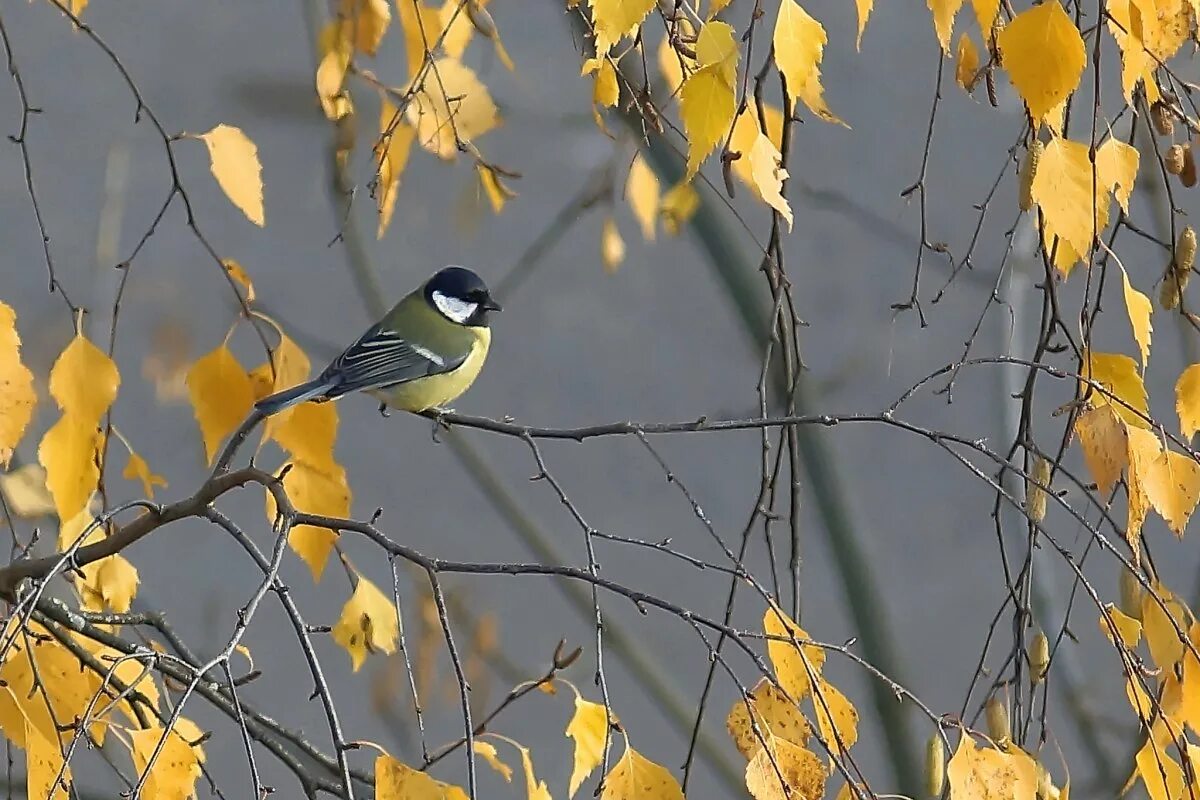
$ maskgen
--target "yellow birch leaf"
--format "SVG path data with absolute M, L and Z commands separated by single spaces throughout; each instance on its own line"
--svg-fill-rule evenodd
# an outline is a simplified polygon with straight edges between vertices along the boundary
M 271 394 L 273 390 L 274 373 L 270 361 L 265 361 L 249 371 L 248 375 L 254 403 Z
M 144 663 L 136 659 L 121 659 L 123 654 L 118 651 L 79 634 L 75 640 L 94 657 L 97 661 L 111 672 L 122 689 L 126 688 L 141 695 L 153 708 L 158 709 L 161 701 L 158 686 L 154 683 L 154 671 L 145 669 Z M 129 695 L 116 704 L 116 709 L 122 713 L 130 723 L 138 724 L 133 695 Z M 146 706 L 139 697 L 136 704 L 144 711 Z
M 1086 350 L 1083 377 L 1102 387 L 1103 391 L 1088 384 L 1081 386 L 1081 392 L 1086 395 L 1090 389 L 1089 398 L 1093 405 L 1111 404 L 1116 412 L 1130 425 L 1146 428 L 1147 424 L 1144 418 L 1148 413 L 1148 402 L 1146 390 L 1135 361 L 1129 356 L 1118 353 L 1097 353 Z
M 475 30 L 467 11 L 466 4 L 459 0 L 445 0 L 438 10 L 438 29 L 444 32 L 442 36 L 442 48 L 447 55 L 456 59 L 461 59 L 472 39 Z M 438 37 L 436 33 L 429 41 L 431 48 Z M 486 6 L 486 0 L 478 4 Z
M 1134 649 L 1142 637 L 1142 625 L 1141 621 L 1128 616 L 1113 604 L 1109 603 L 1104 605 L 1105 613 L 1100 615 L 1099 624 L 1102 631 L 1111 643 L 1116 643 L 1112 628 L 1115 628 L 1122 645 L 1128 649 Z M 1110 618 L 1112 623 L 1111 628 L 1109 622 Z
M 677 780 L 666 768 L 647 759 L 626 742 L 626 748 L 622 757 L 603 780 L 600 800 L 684 800 L 684 796 Z
M 565 735 L 575 741 L 572 772 L 570 779 L 568 797 L 573 797 L 591 772 L 602 763 L 604 745 L 608 729 L 607 719 L 617 722 L 615 716 L 606 715 L 605 705 L 585 700 L 577 693 L 575 699 L 575 711 L 566 728 Z
M 261 170 L 257 147 L 241 129 L 224 124 L 220 124 L 198 137 L 204 141 L 208 149 L 212 173 L 221 188 L 233 204 L 239 208 L 251 222 L 261 227 L 265 224 Z
M 0 467 L 7 468 L 13 452 L 23 435 L 32 417 L 37 398 L 34 390 L 32 372 L 20 361 L 20 340 L 15 327 L 16 318 L 12 308 L 0 301 Z
M 654 241 L 656 237 L 656 227 L 660 204 L 661 189 L 658 177 L 639 152 L 632 162 L 625 187 L 626 198 L 646 240 Z
M 374 772 L 376 787 L 376 800 L 468 800 L 466 793 L 460 787 L 438 781 L 426 773 L 413 769 L 388 755 L 381 755 L 376 758 Z
M 1188 632 L 1189 628 L 1189 613 L 1185 605 L 1164 585 L 1155 580 L 1150 591 L 1142 594 L 1142 625 L 1150 655 L 1156 666 L 1168 671 L 1183 655 L 1186 648 L 1178 631 Z
M 254 286 L 246 270 L 236 261 L 232 259 L 223 259 L 222 264 L 230 278 L 238 284 L 242 290 L 242 295 L 247 303 L 253 303 L 256 298 L 256 294 Z
M 27 745 L 26 764 L 26 797 L 41 800 L 67 800 L 68 796 L 67 786 L 71 783 L 71 769 L 63 764 L 63 754 L 56 736 L 52 739 L 36 729 L 27 719 L 25 725 L 25 740 Z M 60 771 L 63 777 L 59 782 Z
M 56 511 L 60 519 L 70 519 L 83 509 L 98 485 L 100 472 L 97 461 L 103 445 L 103 436 L 95 422 L 67 412 L 46 432 L 39 445 L 38 460 L 46 470 L 48 488 L 54 500 Z
M 927 0 L 928 6 L 932 14 L 935 31 L 940 45 L 944 54 L 950 55 L 950 42 L 955 16 L 963 4 L 964 0 Z
M 708 19 L 712 19 L 714 17 L 727 7 L 732 0 L 712 0 L 709 4 L 709 10 L 707 15 Z
M 478 78 L 473 70 L 452 58 L 444 57 L 436 60 L 432 66 L 428 77 L 414 95 L 407 109 L 408 121 L 416 128 L 418 145 L 445 160 L 455 160 L 460 142 L 470 142 L 499 125 L 498 112 L 487 88 Z
M 1128 519 L 1126 529 L 1126 537 L 1136 560 L 1140 552 L 1140 534 L 1150 503 L 1144 484 L 1144 476 L 1148 475 L 1153 464 L 1161 453 L 1161 442 L 1153 432 L 1137 426 L 1126 426 L 1126 431 L 1128 446 L 1128 464 L 1127 481 L 1129 493 L 1128 502 Z
M 813 679 L 818 679 L 826 657 L 822 648 L 802 642 L 812 638 L 777 606 L 773 604 L 765 612 L 763 620 L 763 631 L 770 638 L 767 643 L 768 655 L 776 673 L 779 683 L 792 699 L 798 702 L 811 693 Z M 794 644 L 788 639 L 794 639 L 801 644 Z
M 1096 171 L 1098 184 L 1114 195 L 1122 209 L 1128 213 L 1130 197 L 1135 183 L 1140 161 L 1138 149 L 1111 136 L 1096 151 Z
M 311 368 L 310 360 L 300 347 L 280 329 L 280 340 L 270 356 L 273 370 L 272 392 L 277 392 L 294 387 L 307 379 Z M 297 407 L 291 407 L 268 417 L 263 428 L 263 442 L 276 437 L 276 431 L 285 426 L 294 414 Z
M 1200 427 L 1200 363 L 1189 365 L 1181 374 L 1176 385 L 1176 407 L 1184 437 L 1190 439 Z
M 148 775 L 144 788 L 144 795 L 158 800 L 187 800 L 195 796 L 195 783 L 202 773 L 201 760 L 197 752 L 178 730 L 167 731 L 159 726 L 144 729 L 127 731 L 131 744 L 133 761 L 139 775 Z M 161 742 L 163 746 L 151 767 L 150 760 Z
M 490 167 L 477 162 L 476 170 L 485 195 L 488 199 L 494 213 L 499 214 L 503 209 L 508 199 L 515 197 L 516 193 L 502 182 L 498 173 Z
M 351 496 L 343 468 L 335 463 L 329 470 L 302 461 L 294 463 L 283 478 L 283 486 L 293 506 L 299 511 L 317 515 L 344 518 L 349 514 Z M 319 582 L 328 557 L 337 538 L 337 534 L 326 528 L 309 525 L 295 525 L 289 533 L 289 545 L 309 567 L 315 582 Z M 266 502 L 266 515 L 268 522 L 274 523 L 276 515 L 276 505 L 273 497 L 268 491 Z
M 55 512 L 54 500 L 46 485 L 46 470 L 38 463 L 29 463 L 7 473 L 0 474 L 0 493 L 13 516 L 24 519 L 32 519 L 49 516 Z
M 1133 288 L 1126 271 L 1122 266 L 1123 288 L 1124 298 L 1128 317 L 1132 328 L 1134 337 L 1139 347 L 1143 372 L 1148 362 L 1153 329 L 1151 322 L 1152 304 L 1147 296 Z
M 663 197 L 660 208 L 660 212 L 666 232 L 672 236 L 678 235 L 683 226 L 689 221 L 699 207 L 699 196 L 695 189 L 685 178 L 667 191 Z
M 0 730 L 19 747 L 26 748 L 25 725 L 27 721 L 44 736 L 58 743 L 60 732 L 55 721 L 82 720 L 98 687 L 89 671 L 77 657 L 40 626 L 31 625 L 29 638 L 17 635 L 0 670 L 0 679 L 7 689 L 0 689 Z M 88 730 L 102 745 L 106 726 L 95 720 Z
M 593 90 L 593 104 L 603 107 L 612 107 L 617 105 L 619 101 L 619 85 L 615 68 L 611 60 L 606 57 L 586 59 L 581 71 L 582 75 L 595 74 Z
M 761 678 L 750 694 L 749 703 L 743 699 L 736 699 L 726 719 L 726 726 L 739 752 L 749 760 L 764 746 L 762 742 L 770 736 L 785 740 L 799 746 L 805 746 L 810 736 L 811 730 L 800 709 L 766 678 Z M 758 734 L 753 730 L 758 726 Z
M 137 569 L 122 555 L 117 554 L 105 558 L 84 567 L 81 593 L 90 592 L 99 600 L 100 610 L 109 610 L 119 613 L 127 613 L 137 593 L 139 578 Z
M 536 778 L 530 753 L 528 748 L 521 746 L 517 746 L 521 756 L 524 776 L 526 784 L 527 800 L 552 800 L 549 790 L 545 782 Z
M 122 477 L 131 480 L 136 480 L 142 483 L 143 491 L 147 498 L 153 499 L 154 486 L 168 487 L 168 483 L 163 477 L 152 472 L 144 458 L 130 449 L 128 462 L 122 473 Z
M 821 678 L 818 683 L 812 698 L 817 725 L 822 739 L 835 757 L 849 749 L 858 740 L 858 711 L 845 695 L 833 685 Z
M 760 132 L 750 149 L 748 157 L 754 183 L 764 201 L 779 213 L 787 223 L 789 233 L 793 225 L 793 213 L 787 200 L 782 194 L 783 181 L 788 177 L 788 173 L 781 165 L 781 154 L 766 134 Z
M 1075 423 L 1075 431 L 1079 439 L 1085 462 L 1102 495 L 1107 495 L 1128 463 L 1129 458 L 1127 436 L 1124 426 L 1111 405 L 1105 404 L 1086 410 L 1080 414 Z
M 245 370 L 227 346 L 222 345 L 202 357 L 188 370 L 186 381 L 193 410 L 201 431 L 208 463 L 213 461 L 221 443 L 249 414 L 255 400 L 250 379 Z
M 1182 769 L 1175 759 L 1169 755 L 1166 749 L 1154 742 L 1153 738 L 1149 738 L 1136 755 L 1135 761 L 1137 774 L 1141 777 L 1150 800 L 1178 800 L 1185 796 L 1185 783 Z
M 496 747 L 489 742 L 479 740 L 475 739 L 473 743 L 473 749 L 476 755 L 481 757 L 499 774 L 503 777 L 505 781 L 511 783 L 513 769 L 500 759 Z
M 1176 536 L 1182 538 L 1187 522 L 1200 499 L 1200 466 L 1191 457 L 1164 449 L 1151 465 L 1148 471 L 1139 476 L 1141 484 L 1151 504 L 1164 519 Z
M 871 13 L 873 9 L 873 0 L 856 0 L 857 19 L 858 19 L 856 38 L 856 50 L 861 52 L 861 43 L 864 32 Z
M 342 16 L 352 28 L 355 48 L 361 52 L 374 56 L 391 21 L 391 10 L 387 0 L 341 0 Z
M 759 189 L 755 182 L 749 154 L 760 133 L 765 133 L 777 151 L 782 145 L 782 111 L 776 107 L 769 104 L 763 105 L 763 118 L 767 124 L 764 131 L 756 106 L 749 104 L 738 116 L 735 121 L 730 142 L 730 151 L 738 153 L 740 157 L 731 163 L 733 174 L 746 185 L 757 198 L 762 199 Z
M 610 215 L 605 220 L 602 227 L 601 240 L 601 254 L 604 267 L 607 273 L 615 273 L 625 256 L 625 246 L 618 229 L 614 218 Z
M 377 238 L 381 239 L 389 226 L 393 213 L 402 175 L 406 167 L 416 135 L 415 129 L 399 118 L 397 108 L 386 95 L 381 98 L 380 129 L 380 138 L 374 149 L 378 172 L 379 185 L 376 192 L 379 214 Z
M 596 51 L 600 54 L 606 54 L 614 44 L 627 35 L 631 35 L 642 22 L 654 6 L 656 0 L 587 0 L 591 10 L 596 39 Z
M 971 93 L 975 85 L 975 78 L 978 73 L 980 64 L 979 54 L 970 35 L 964 32 L 960 36 L 956 52 L 956 81 L 966 92 Z
M 719 21 L 710 21 L 703 24 L 698 32 L 695 48 L 698 63 L 701 68 L 715 66 L 731 86 L 736 82 L 738 62 L 740 55 L 734 29 L 729 24 Z
M 781 0 L 780 8 L 773 34 L 774 57 L 778 67 L 785 78 L 789 94 L 805 103 L 811 112 L 827 122 L 843 124 L 829 109 L 823 98 L 823 89 L 820 82 L 820 65 L 827 40 L 827 35 L 822 25 L 812 17 L 794 0 Z
M 116 397 L 120 382 L 120 377 L 115 363 L 82 334 L 78 334 L 56 360 L 49 375 L 49 391 L 61 410 L 95 422 L 109 409 Z
M 681 90 L 681 114 L 689 143 L 687 165 L 687 178 L 694 176 L 705 159 L 729 132 L 736 110 L 736 100 L 733 86 L 722 73 L 720 64 L 699 69 L 687 78 Z
M 302 461 L 321 470 L 332 471 L 336 468 L 334 449 L 339 422 L 336 403 L 305 403 L 295 407 L 294 412 L 275 430 L 274 439 L 289 455 L 291 461 Z
M 327 24 L 318 39 L 318 50 L 322 54 L 315 73 L 315 89 L 323 111 L 327 119 L 336 120 L 341 116 L 335 100 L 341 95 L 351 57 L 352 44 L 348 22 L 343 20 L 334 20 Z
M 404 37 L 409 80 L 414 79 L 419 73 L 427 56 L 426 44 L 432 49 L 442 29 L 439 10 L 426 6 L 423 0 L 403 0 L 397 4 L 399 20 Z
M 979 27 L 981 33 L 986 41 L 990 37 L 993 26 L 999 11 L 1000 0 L 972 0 L 972 5 Z
M 1017 15 L 998 35 L 997 42 L 1003 65 L 1016 89 L 1025 102 L 1036 125 L 1040 125 L 1052 109 L 1068 97 L 1078 87 L 1086 61 L 1085 45 L 1079 31 L 1058 2 L 1052 1 L 1031 8 Z
M 751 796 L 757 800 L 820 800 L 824 793 L 826 771 L 821 759 L 815 754 L 801 746 L 783 739 L 771 736 L 768 740 L 769 747 L 760 747 L 748 763 L 745 772 L 745 784 Z
M 947 765 L 947 779 L 949 784 L 951 800 L 1031 800 L 1036 796 L 1037 778 L 1036 765 L 1027 755 L 1023 758 L 995 749 L 977 747 L 971 736 L 964 732 L 957 749 Z
M 371 581 L 360 575 L 352 595 L 343 607 L 337 623 L 333 626 L 332 635 L 335 642 L 349 653 L 355 673 L 359 670 L 368 653 L 395 653 L 399 633 L 399 621 L 392 599 L 382 593 Z
M 1087 253 L 1094 237 L 1103 226 L 1095 223 L 1108 217 L 1100 215 L 1100 205 L 1106 205 L 1107 195 L 1093 194 L 1093 177 L 1088 145 L 1054 137 L 1046 146 L 1037 164 L 1031 189 L 1033 199 L 1042 210 L 1048 227 L 1068 243 L 1077 255 Z M 1096 203 L 1097 215 L 1093 218 L 1093 197 Z M 1038 8 L 1056 5 L 1052 2 Z

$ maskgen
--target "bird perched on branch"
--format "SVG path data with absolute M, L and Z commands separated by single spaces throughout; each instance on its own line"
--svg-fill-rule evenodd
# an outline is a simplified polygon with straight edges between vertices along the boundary
M 501 310 L 481 278 L 471 270 L 458 266 L 446 266 L 401 300 L 388 313 L 328 365 L 315 379 L 261 399 L 255 406 L 264 415 L 274 414 L 306 401 L 324 402 L 354 391 L 364 391 L 381 401 L 381 412 L 389 407 L 412 412 L 440 409 L 469 389 L 481 370 L 490 346 L 489 314 Z

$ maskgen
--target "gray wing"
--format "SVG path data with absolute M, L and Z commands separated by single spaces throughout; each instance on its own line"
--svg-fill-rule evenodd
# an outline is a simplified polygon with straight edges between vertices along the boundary
M 320 377 L 331 386 L 327 396 L 331 398 L 355 391 L 377 389 L 453 370 L 463 363 L 464 358 L 446 358 L 426 348 L 411 343 L 397 333 L 376 324 L 331 363 Z

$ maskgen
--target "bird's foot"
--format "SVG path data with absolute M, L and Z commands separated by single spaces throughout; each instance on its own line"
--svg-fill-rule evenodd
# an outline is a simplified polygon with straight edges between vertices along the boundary
M 430 410 L 433 414 L 433 422 L 432 437 L 434 442 L 440 443 L 439 433 L 442 429 L 449 431 L 451 426 L 443 419 L 446 415 L 455 413 L 453 408 L 446 408 L 436 407 Z
M 379 406 L 379 413 L 382 417 L 387 418 L 391 416 L 391 412 L 388 410 L 388 406 L 385 402 L 381 402 Z

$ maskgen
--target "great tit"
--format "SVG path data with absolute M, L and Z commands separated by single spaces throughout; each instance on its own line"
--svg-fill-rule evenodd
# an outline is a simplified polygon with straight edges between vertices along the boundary
M 501 310 L 480 277 L 467 268 L 448 265 L 407 296 L 324 369 L 315 379 L 259 400 L 255 407 L 264 415 L 271 415 L 306 401 L 325 402 L 354 391 L 365 391 L 382 402 L 383 406 L 413 412 L 444 407 L 468 389 L 481 371 L 490 346 L 489 314 Z

